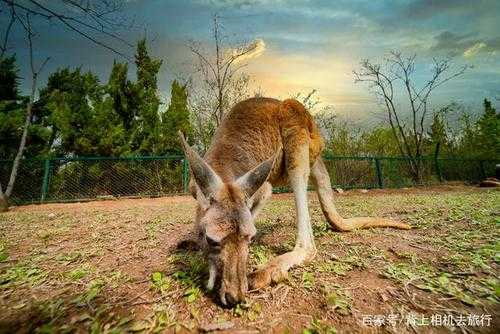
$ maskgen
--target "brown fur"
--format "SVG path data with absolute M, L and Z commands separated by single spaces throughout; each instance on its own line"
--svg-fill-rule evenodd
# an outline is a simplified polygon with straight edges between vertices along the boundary
M 301 144 L 300 140 L 293 140 L 297 137 L 309 140 L 309 156 L 311 165 L 320 154 L 324 146 L 322 137 L 311 116 L 300 102 L 290 99 L 282 102 L 278 100 L 269 98 L 252 98 L 236 104 L 226 117 L 215 135 L 210 148 L 205 155 L 204 159 L 225 182 L 229 182 L 242 175 L 255 166 L 276 154 L 279 155 L 268 181 L 275 186 L 284 185 L 288 183 L 285 165 L 289 164 L 291 169 L 295 164 L 292 156 L 285 160 L 283 149 L 285 145 L 295 146 Z
M 223 304 L 232 304 L 243 300 L 247 287 L 246 269 L 249 242 L 255 233 L 254 220 L 265 201 L 271 195 L 271 185 L 278 186 L 290 184 L 295 192 L 299 233 L 294 251 L 278 256 L 265 267 L 253 273 L 251 287 L 258 288 L 282 279 L 291 267 L 313 258 L 316 252 L 308 214 L 306 189 L 310 170 L 317 189 L 324 214 L 333 228 L 340 231 L 349 231 L 356 228 L 388 226 L 400 228 L 410 228 L 406 225 L 387 219 L 371 217 L 343 219 L 337 212 L 333 204 L 333 197 L 328 173 L 320 157 L 324 143 L 319 131 L 311 116 L 301 103 L 292 99 L 283 101 L 267 98 L 252 98 L 239 103 L 230 111 L 217 131 L 210 147 L 203 160 L 190 148 L 182 137 L 183 145 L 190 162 L 193 175 L 190 186 L 191 192 L 198 200 L 196 223 L 207 251 L 212 270 L 208 284 L 213 286 L 213 277 L 219 277 L 221 284 L 219 294 Z

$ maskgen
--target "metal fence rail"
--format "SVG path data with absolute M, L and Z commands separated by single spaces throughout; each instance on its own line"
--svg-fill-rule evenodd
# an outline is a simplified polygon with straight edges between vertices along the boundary
M 24 159 L 21 163 L 11 200 L 12 204 L 76 201 L 105 198 L 134 197 L 152 197 L 187 193 L 189 178 L 188 165 L 183 156 L 173 155 L 169 156 L 113 157 L 89 157 L 38 159 Z M 377 188 L 410 186 L 415 184 L 410 173 L 409 159 L 402 157 L 350 157 L 325 155 L 324 159 L 332 181 L 332 187 L 351 188 Z M 461 181 L 473 183 L 495 174 L 495 166 L 500 160 L 485 160 L 442 158 L 425 158 L 421 160 L 423 184 L 434 184 L 446 181 Z M 0 160 L 0 181 L 4 186 L 7 182 L 12 164 L 11 160 Z

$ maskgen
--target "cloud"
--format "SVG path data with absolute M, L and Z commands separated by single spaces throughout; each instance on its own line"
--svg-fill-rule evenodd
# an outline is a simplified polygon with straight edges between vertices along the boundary
M 254 6 L 271 4 L 274 2 L 271 0 L 200 0 L 196 1 L 198 2 L 205 5 L 211 5 L 217 7 L 221 7 L 225 8 L 229 7 L 240 8 L 246 8 Z M 273 1 L 279 3 L 283 1 Z
M 242 48 L 240 48 L 232 51 L 233 56 L 244 53 L 243 55 L 238 57 L 235 61 L 235 63 L 239 63 L 247 61 L 256 58 L 260 56 L 264 53 L 266 49 L 266 45 L 263 39 L 257 39 Z
M 467 34 L 461 35 L 448 31 L 444 31 L 434 37 L 435 42 L 429 50 L 438 53 L 445 53 L 451 56 L 457 56 L 461 55 L 465 58 L 472 58 L 481 54 L 486 54 L 495 55 L 500 49 L 500 37 L 486 39 L 478 38 L 473 34 Z
M 478 54 L 481 50 L 487 47 L 487 45 L 483 42 L 478 42 L 471 47 L 464 51 L 463 56 L 466 58 L 471 58 Z
M 409 4 L 406 10 L 408 17 L 416 19 L 424 19 L 443 14 L 447 16 L 461 16 L 470 14 L 472 12 L 476 13 L 476 15 L 481 14 L 490 13 L 498 8 L 498 4 L 490 0 L 477 0 L 473 1 L 465 0 L 442 0 L 438 1 L 432 0 L 416 0 Z
M 456 56 L 463 53 L 466 50 L 474 46 L 476 44 L 481 42 L 476 39 L 471 39 L 472 35 L 470 34 L 459 35 L 449 31 L 444 31 L 434 37 L 435 43 L 430 49 L 435 52 L 442 53 L 440 52 L 446 53 L 452 56 Z

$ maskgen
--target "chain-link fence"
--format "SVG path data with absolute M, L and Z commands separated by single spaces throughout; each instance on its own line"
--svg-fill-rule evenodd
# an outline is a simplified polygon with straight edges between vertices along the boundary
M 105 158 L 106 157 L 80 158 L 24 159 L 21 163 L 11 200 L 13 204 L 74 201 L 97 199 L 127 197 L 151 197 L 186 193 L 189 179 L 188 165 L 183 156 L 161 156 L 153 157 Z M 352 157 L 324 156 L 325 163 L 329 172 L 333 187 L 348 188 L 369 188 L 402 187 L 415 185 L 415 178 L 410 160 L 402 157 Z M 462 181 L 472 183 L 480 181 L 486 177 L 495 175 L 495 166 L 500 160 L 448 159 L 423 158 L 419 161 L 420 183 L 431 184 L 447 181 Z M 6 185 L 9 177 L 12 161 L 0 160 L 0 183 Z
M 78 201 L 82 200 L 127 197 L 151 197 L 185 193 L 188 180 L 188 167 L 182 156 L 163 156 L 155 157 L 108 158 L 102 157 L 88 158 L 26 159 L 21 162 L 11 200 L 15 204 L 50 202 Z M 0 161 L 0 182 L 5 185 L 8 179 L 12 161 Z

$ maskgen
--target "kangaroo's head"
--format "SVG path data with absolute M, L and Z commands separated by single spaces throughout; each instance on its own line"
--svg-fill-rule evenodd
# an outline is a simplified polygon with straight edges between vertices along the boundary
M 220 299 L 223 304 L 230 306 L 243 301 L 248 288 L 247 275 L 247 265 L 249 246 L 256 232 L 254 221 L 250 207 L 252 195 L 266 182 L 274 163 L 274 158 L 265 161 L 242 176 L 229 183 L 223 182 L 217 174 L 187 143 L 181 133 L 180 137 L 185 154 L 189 162 L 192 174 L 197 187 L 195 196 L 198 202 L 196 221 L 202 243 L 206 251 L 209 264 L 209 277 L 207 286 L 210 290 L 217 286 Z

